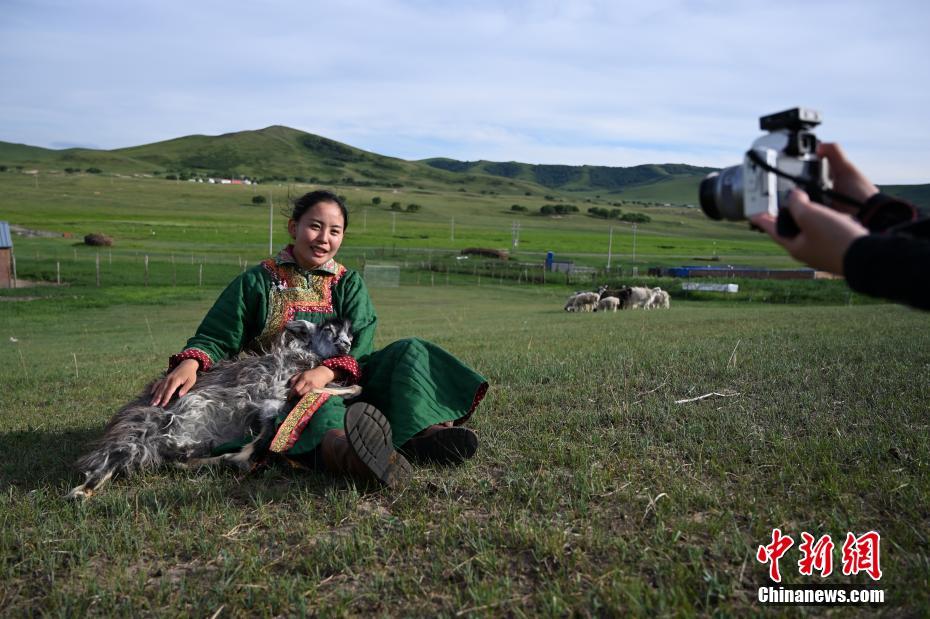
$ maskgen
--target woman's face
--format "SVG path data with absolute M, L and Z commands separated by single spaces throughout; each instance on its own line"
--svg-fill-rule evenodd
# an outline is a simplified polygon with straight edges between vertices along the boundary
M 335 256 L 342 243 L 345 224 L 343 215 L 338 205 L 330 201 L 318 203 L 306 211 L 299 220 L 289 219 L 288 228 L 290 235 L 294 241 L 294 255 L 299 265 L 305 269 L 310 270 L 322 265 Z

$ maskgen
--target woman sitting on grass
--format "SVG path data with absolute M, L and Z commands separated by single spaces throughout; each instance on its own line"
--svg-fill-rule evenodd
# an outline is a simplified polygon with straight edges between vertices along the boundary
M 486 393 L 487 381 L 437 345 L 415 338 L 398 341 L 377 352 L 372 351 L 377 317 L 360 273 L 346 268 L 334 260 L 348 225 L 347 208 L 339 197 L 328 191 L 313 191 L 296 200 L 287 227 L 293 242 L 276 255 L 238 276 L 219 297 L 183 351 L 171 357 L 168 374 L 153 385 L 152 405 L 166 405 L 174 395 L 184 396 L 196 382 L 199 371 L 208 371 L 215 362 L 234 356 L 244 350 L 257 351 L 271 343 L 288 320 L 301 319 L 318 324 L 332 316 L 351 320 L 354 341 L 349 355 L 327 359 L 321 366 L 300 373 L 291 378 L 291 397 L 297 402 L 278 418 L 279 425 L 270 449 L 294 464 L 326 469 L 335 473 L 373 477 L 390 487 L 402 484 L 411 474 L 407 459 L 454 464 L 474 456 L 478 441 L 474 432 L 462 426 Z M 342 398 L 311 391 L 334 381 L 363 386 L 361 400 L 346 408 Z M 218 447 L 218 453 L 240 447 L 236 444 Z

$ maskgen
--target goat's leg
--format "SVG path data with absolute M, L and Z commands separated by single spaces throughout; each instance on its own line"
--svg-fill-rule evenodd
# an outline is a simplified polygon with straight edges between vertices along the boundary
M 108 482 L 115 474 L 156 466 L 164 461 L 177 458 L 177 448 L 166 430 L 173 420 L 173 416 L 156 407 L 135 405 L 118 412 L 109 424 L 103 436 L 92 451 L 78 460 L 76 467 L 85 474 L 84 483 L 72 489 L 66 497 L 74 500 L 88 498 Z

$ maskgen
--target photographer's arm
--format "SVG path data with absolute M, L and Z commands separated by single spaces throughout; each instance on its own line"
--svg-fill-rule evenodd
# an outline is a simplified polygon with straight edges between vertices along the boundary
M 930 264 L 930 240 L 897 235 L 873 235 L 859 238 L 851 244 L 844 257 L 844 271 L 849 287 L 861 293 L 884 298 L 930 311 L 930 288 L 926 285 Z

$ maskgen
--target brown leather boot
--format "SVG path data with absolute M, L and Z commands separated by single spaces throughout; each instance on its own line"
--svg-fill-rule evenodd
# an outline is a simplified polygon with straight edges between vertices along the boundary
M 325 434 L 320 446 L 321 456 L 326 467 L 330 472 L 347 474 L 364 478 L 372 478 L 389 487 L 399 487 L 408 481 L 412 470 L 408 461 L 393 449 L 391 428 L 386 419 L 374 406 L 364 403 L 355 403 L 347 409 L 345 421 L 345 430 L 331 430 Z
M 440 425 L 432 425 L 411 438 L 400 448 L 400 452 L 413 461 L 447 465 L 457 465 L 474 456 L 478 447 L 478 438 L 476 433 L 470 429 L 459 426 L 451 427 Z

